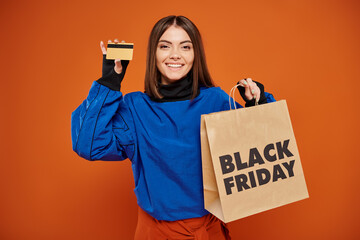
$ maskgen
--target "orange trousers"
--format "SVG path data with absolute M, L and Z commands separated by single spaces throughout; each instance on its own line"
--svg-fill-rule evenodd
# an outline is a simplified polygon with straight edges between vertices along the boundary
M 134 240 L 230 240 L 229 232 L 225 224 L 217 218 L 211 214 L 206 215 L 202 217 L 182 220 L 176 221 L 167 221 L 157 220 L 151 216 L 139 207 L 138 214 L 138 220 Z

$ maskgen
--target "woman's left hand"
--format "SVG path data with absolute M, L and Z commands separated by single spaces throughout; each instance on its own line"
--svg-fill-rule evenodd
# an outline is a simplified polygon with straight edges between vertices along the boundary
M 247 101 L 251 101 L 252 99 L 256 99 L 256 102 L 259 102 L 260 98 L 261 91 L 260 89 L 254 81 L 253 82 L 251 78 L 247 78 L 239 81 L 240 86 L 244 87 L 245 89 L 245 96 L 247 98 L 243 100 Z

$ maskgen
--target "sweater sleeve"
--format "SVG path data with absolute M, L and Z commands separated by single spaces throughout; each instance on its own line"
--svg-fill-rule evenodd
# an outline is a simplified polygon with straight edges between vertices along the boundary
M 276 102 L 276 100 L 271 93 L 265 92 L 265 95 L 267 103 Z
M 108 87 L 94 81 L 88 96 L 78 108 L 72 113 L 71 120 L 72 142 L 73 150 L 80 156 L 88 160 L 109 160 L 107 161 L 122 160 L 128 158 L 132 159 L 135 149 L 135 145 L 132 122 L 133 122 L 130 112 L 121 92 L 112 90 Z

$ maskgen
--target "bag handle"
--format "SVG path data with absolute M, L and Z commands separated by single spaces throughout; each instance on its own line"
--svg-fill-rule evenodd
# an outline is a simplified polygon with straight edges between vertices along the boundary
M 232 110 L 231 103 L 231 97 L 233 100 L 234 110 L 236 110 L 237 109 L 235 99 L 235 91 L 239 85 L 240 86 L 242 85 L 238 84 L 236 85 L 230 90 L 229 99 L 229 106 L 230 110 Z M 255 106 L 259 105 L 258 104 L 258 101 L 255 100 Z

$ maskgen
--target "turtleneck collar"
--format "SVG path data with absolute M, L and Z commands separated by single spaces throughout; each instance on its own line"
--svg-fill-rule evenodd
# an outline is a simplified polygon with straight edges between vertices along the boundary
M 158 83 L 159 85 L 159 91 L 163 98 L 159 99 L 151 99 L 158 102 L 171 102 L 178 101 L 187 100 L 191 99 L 192 93 L 192 86 L 193 82 L 192 75 L 190 72 L 187 76 L 173 83 L 165 85 L 160 82 Z M 197 94 L 198 96 L 199 92 L 197 89 Z

